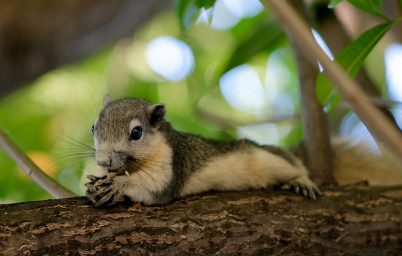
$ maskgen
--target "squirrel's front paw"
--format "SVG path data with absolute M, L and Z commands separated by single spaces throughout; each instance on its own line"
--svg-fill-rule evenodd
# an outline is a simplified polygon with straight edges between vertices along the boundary
M 307 177 L 302 176 L 302 177 L 297 178 L 285 184 L 285 188 L 289 188 L 294 190 L 296 194 L 301 194 L 305 197 L 310 197 L 308 198 L 314 199 L 318 198 L 321 194 L 321 192 L 315 183 L 313 182 Z
M 116 203 L 120 198 L 122 194 L 117 183 L 112 177 L 108 176 L 97 177 L 92 175 L 88 175 L 87 177 L 90 181 L 84 185 L 87 187 L 86 195 L 93 203 L 97 207 L 105 205 L 110 206 Z

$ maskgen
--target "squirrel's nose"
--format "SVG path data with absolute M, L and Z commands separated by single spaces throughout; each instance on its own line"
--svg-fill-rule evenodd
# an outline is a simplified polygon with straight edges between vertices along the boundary
M 98 165 L 104 167 L 110 167 L 112 162 L 112 160 L 109 156 L 108 158 L 102 159 L 98 159 L 97 162 Z

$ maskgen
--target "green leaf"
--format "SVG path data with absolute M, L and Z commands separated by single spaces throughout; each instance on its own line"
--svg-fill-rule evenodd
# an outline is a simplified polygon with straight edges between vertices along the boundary
M 338 62 L 346 71 L 351 77 L 354 77 L 364 62 L 368 55 L 377 44 L 384 35 L 394 24 L 394 22 L 385 22 L 370 29 L 365 32 L 358 37 L 355 41 L 351 43 L 336 56 L 336 59 Z
M 239 43 L 232 54 L 229 60 L 227 65 L 222 72 L 224 72 L 234 67 L 246 62 L 260 52 L 275 48 L 282 39 L 286 37 L 281 27 L 277 22 L 273 20 L 268 21 L 264 21 L 262 24 L 255 28 L 253 32 L 244 41 Z
M 203 8 L 207 9 L 212 7 L 215 3 L 216 0 L 196 0 L 196 4 L 198 8 Z
M 205 8 L 206 9 L 210 8 L 214 5 L 216 0 L 174 0 L 174 8 L 177 15 L 179 19 L 181 29 L 183 30 L 187 30 L 194 22 L 198 16 L 201 8 Z
M 325 112 L 329 112 L 336 108 L 339 103 L 340 103 L 341 99 L 340 95 L 337 92 L 334 88 L 330 79 L 329 79 L 322 73 L 317 77 L 316 84 L 316 91 L 317 97 L 320 103 L 324 104 L 324 110 Z
M 370 12 L 371 11 L 377 11 L 381 8 L 382 2 L 381 0 L 348 0 L 349 2 L 358 8 L 364 11 Z
M 382 18 L 386 20 L 390 20 L 381 12 L 380 8 L 381 10 L 382 1 L 380 0 L 348 0 L 350 3 L 359 9 L 363 11 L 374 15 Z
M 368 55 L 383 36 L 396 22 L 385 22 L 368 30 L 362 34 L 353 42 L 346 47 L 337 55 L 335 59 L 345 70 L 350 77 L 354 78 L 368 56 Z M 339 95 L 335 91 L 329 79 L 324 76 L 324 74 L 320 74 L 317 79 L 316 85 L 317 91 L 317 96 L 320 102 L 325 105 L 326 110 L 330 111 L 336 107 L 339 102 Z
M 336 6 L 337 5 L 343 1 L 341 0 L 331 0 L 329 4 L 328 3 L 328 8 L 335 8 Z
M 174 0 L 174 8 L 177 15 L 179 19 L 180 26 L 182 30 L 186 30 L 192 25 L 196 18 L 199 12 L 199 9 L 196 4 L 194 0 Z

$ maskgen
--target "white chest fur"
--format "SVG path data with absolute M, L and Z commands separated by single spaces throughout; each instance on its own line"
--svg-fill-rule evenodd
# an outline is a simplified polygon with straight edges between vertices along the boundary
M 141 164 L 138 169 L 133 171 L 128 177 L 121 177 L 120 180 L 124 178 L 125 186 L 123 193 L 134 201 L 137 202 L 141 202 L 145 204 L 153 204 L 154 200 L 153 195 L 156 193 L 161 192 L 169 185 L 172 178 L 173 178 L 172 162 L 172 151 L 166 142 L 163 136 L 157 133 L 153 139 L 155 143 L 152 143 L 152 152 Z

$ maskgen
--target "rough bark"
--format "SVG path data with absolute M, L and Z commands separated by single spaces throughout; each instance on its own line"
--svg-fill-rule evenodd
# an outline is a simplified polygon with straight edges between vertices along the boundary
M 306 51 L 297 44 L 298 38 L 294 38 L 292 34 L 288 33 L 291 43 L 294 48 L 295 52 L 299 75 L 301 103 L 301 111 L 304 134 L 305 156 L 306 164 L 309 168 L 312 178 L 319 184 L 333 184 L 335 181 L 332 175 L 332 153 L 329 136 L 329 130 L 327 126 L 326 118 L 323 109 L 316 96 L 316 80 L 319 72 L 317 64 L 313 65 L 310 60 L 303 55 L 302 51 Z M 302 0 L 288 0 L 292 6 L 307 24 L 310 22 Z
M 109 44 L 123 37 L 133 34 L 136 28 L 155 14 L 171 5 L 171 1 L 145 0 L 117 0 L 113 1 L 103 0 L 56 1 L 50 0 L 14 0 L 12 1 L 0 1 L 0 97 L 34 79 L 41 74 L 51 69 L 83 58 L 100 50 Z
M 136 204 L 123 204 L 107 209 L 94 208 L 86 198 L 76 198 L 52 200 L 5 205 L 0 205 L 0 252 L 4 255 L 130 255 L 212 255 L 217 254 L 292 255 L 398 255 L 402 249 L 402 187 L 373 188 L 363 187 L 344 187 L 324 191 L 323 197 L 318 200 L 308 200 L 286 192 L 274 191 L 262 191 L 219 193 L 213 193 L 187 198 L 162 207 L 149 207 Z

